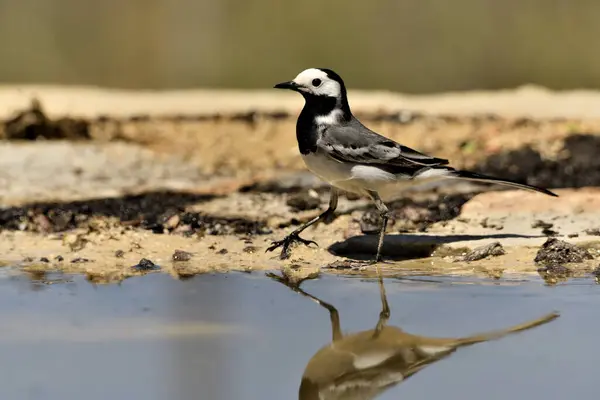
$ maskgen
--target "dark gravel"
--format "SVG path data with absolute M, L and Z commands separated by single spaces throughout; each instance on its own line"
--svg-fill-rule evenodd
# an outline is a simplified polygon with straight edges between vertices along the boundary
M 76 140 L 87 140 L 91 139 L 89 125 L 89 121 L 82 119 L 67 118 L 67 117 L 54 120 L 49 119 L 45 114 L 39 101 L 34 99 L 30 107 L 17 114 L 16 116 L 4 122 L 3 129 L 0 129 L 5 139 L 12 140 L 36 140 L 40 139 L 51 140 L 61 139 Z
M 528 146 L 513 150 L 493 155 L 475 169 L 483 173 L 524 182 L 536 186 L 556 188 L 576 188 L 588 186 L 600 186 L 600 140 L 600 136 L 587 134 L 575 134 L 566 138 L 563 147 L 558 153 L 560 157 L 555 160 L 544 159 L 540 153 Z
M 228 234 L 265 234 L 270 232 L 263 222 L 237 218 L 222 218 L 195 212 L 187 212 L 184 206 L 212 199 L 211 196 L 164 191 L 117 198 L 109 198 L 60 203 L 36 203 L 20 207 L 11 207 L 0 210 L 0 230 L 17 230 L 39 232 L 60 232 L 80 227 L 87 227 L 92 217 L 116 217 L 123 225 L 147 229 L 159 234 L 172 232 L 189 235 L 196 234 L 221 235 Z
M 193 254 L 182 250 L 175 250 L 172 256 L 172 260 L 178 262 L 188 261 L 192 258 Z
M 137 271 L 149 271 L 156 270 L 160 269 L 160 266 L 159 266 L 150 260 L 148 259 L 142 258 L 137 264 L 131 267 L 133 269 Z
M 547 265 L 554 265 L 554 266 L 566 263 L 575 263 L 582 262 L 585 260 L 593 259 L 592 255 L 585 249 L 555 238 L 549 238 L 542 246 L 539 250 L 534 260 L 537 263 Z

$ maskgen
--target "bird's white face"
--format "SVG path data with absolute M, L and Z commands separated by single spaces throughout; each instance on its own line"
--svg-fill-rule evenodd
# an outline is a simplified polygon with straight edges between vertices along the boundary
M 303 71 L 294 78 L 293 82 L 298 85 L 297 90 L 317 96 L 325 96 L 337 98 L 341 97 L 341 87 L 338 82 L 328 77 L 327 73 L 319 69 L 311 68 Z

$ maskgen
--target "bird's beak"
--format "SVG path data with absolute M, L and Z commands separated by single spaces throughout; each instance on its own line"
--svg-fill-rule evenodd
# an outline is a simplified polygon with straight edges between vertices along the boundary
M 274 88 L 279 89 L 286 89 L 295 91 L 299 91 L 300 85 L 293 81 L 289 81 L 287 82 L 283 82 L 275 85 Z

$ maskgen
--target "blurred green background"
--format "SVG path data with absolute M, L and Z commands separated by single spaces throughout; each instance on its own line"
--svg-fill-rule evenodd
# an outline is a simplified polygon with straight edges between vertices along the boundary
M 212 87 L 267 88 L 276 82 L 294 77 L 301 69 L 314 66 L 329 67 L 340 73 L 353 89 L 386 89 L 412 93 L 505 88 L 533 82 L 555 89 L 578 88 L 600 88 L 600 53 L 596 47 L 600 32 L 600 0 L 371 0 L 311 0 L 278 2 L 259 0 L 0 0 L 0 83 L 41 83 L 86 84 L 125 88 L 175 88 Z

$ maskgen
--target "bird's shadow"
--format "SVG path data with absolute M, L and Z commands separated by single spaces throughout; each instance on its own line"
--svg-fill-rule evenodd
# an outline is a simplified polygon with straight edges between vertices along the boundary
M 488 239 L 533 238 L 545 237 L 541 235 L 499 234 L 477 235 L 430 235 L 408 234 L 396 234 L 392 235 L 386 235 L 384 241 L 382 249 L 382 254 L 384 258 L 396 261 L 414 259 L 428 257 L 437 249 L 445 244 L 463 241 L 471 241 Z M 344 257 L 355 260 L 363 260 L 372 259 L 377 250 L 378 240 L 378 235 L 358 235 L 332 244 L 328 249 L 331 254 Z

